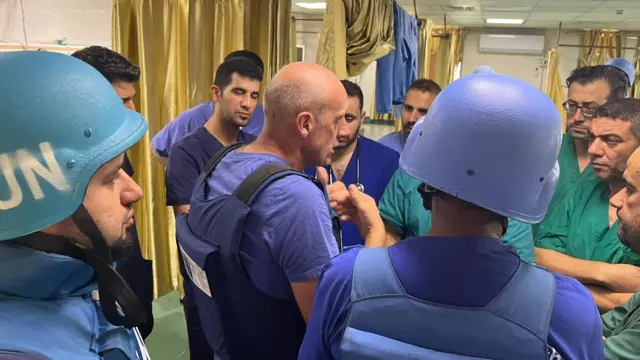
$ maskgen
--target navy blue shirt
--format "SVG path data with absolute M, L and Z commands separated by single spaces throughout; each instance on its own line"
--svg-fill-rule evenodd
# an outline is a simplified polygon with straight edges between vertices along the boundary
M 166 176 L 166 205 L 171 206 L 189 205 L 190 201 L 195 185 L 196 181 L 208 162 L 215 153 L 224 146 L 210 133 L 204 127 L 200 127 L 176 143 L 172 149 L 168 160 Z M 240 131 L 237 141 L 247 143 L 253 141 L 255 137 L 244 132 Z
M 476 238 L 414 237 L 404 240 L 389 248 L 390 259 L 400 282 L 409 295 L 429 302 L 464 307 L 484 307 L 501 292 L 516 272 L 520 259 L 514 249 L 504 246 L 496 239 Z M 339 359 L 341 342 L 349 312 L 353 270 L 356 257 L 361 248 L 356 247 L 332 259 L 325 267 L 317 288 L 313 309 L 299 358 L 307 360 L 324 359 Z M 600 316 L 592 297 L 585 287 L 574 279 L 555 273 L 556 287 L 555 301 L 547 341 L 565 360 L 597 360 L 604 359 L 604 349 Z M 500 346 L 501 339 L 495 339 L 496 346 Z
M 364 192 L 373 198 L 377 204 L 394 174 L 398 168 L 399 158 L 399 154 L 395 151 L 375 141 L 363 136 L 359 136 L 359 143 L 350 160 L 343 176 L 341 180 L 347 187 L 352 184 L 361 183 L 364 187 Z M 341 222 L 342 232 L 342 242 L 344 246 L 363 245 L 364 241 L 358 229 L 354 224 L 345 221 Z M 311 167 L 304 170 L 308 175 L 315 176 L 316 171 L 316 167 Z M 358 163 L 360 168 L 358 177 Z M 335 181 L 335 177 L 331 180 Z

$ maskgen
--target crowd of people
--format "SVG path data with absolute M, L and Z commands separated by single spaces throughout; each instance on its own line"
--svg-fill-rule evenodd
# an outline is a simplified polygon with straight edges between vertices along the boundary
M 330 70 L 311 63 L 289 63 L 264 85 L 264 62 L 253 52 L 242 50 L 230 53 L 216 70 L 210 93 L 211 101 L 187 110 L 152 137 L 152 151 L 161 166 L 166 166 L 166 205 L 174 209 L 181 275 L 184 279 L 184 306 L 191 359 L 637 359 L 640 344 L 640 210 L 640 100 L 628 96 L 636 71 L 628 61 L 617 57 L 604 65 L 576 68 L 567 79 L 566 132 L 555 103 L 536 87 L 483 66 L 443 88 L 430 79 L 417 79 L 406 90 L 401 112 L 401 129 L 376 140 L 360 134 L 366 115 L 363 92 L 358 84 L 335 76 Z M 0 169 L 0 359 L 149 359 L 144 340 L 154 329 L 152 264 L 142 257 L 132 205 L 143 196 L 126 152 L 147 133 L 147 121 L 135 110 L 135 85 L 140 79 L 140 68 L 112 50 L 92 45 L 69 56 L 37 50 L 0 54 Z

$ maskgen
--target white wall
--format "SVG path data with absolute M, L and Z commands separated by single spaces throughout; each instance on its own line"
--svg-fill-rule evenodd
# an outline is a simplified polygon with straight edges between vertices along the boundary
M 499 34 L 528 34 L 545 36 L 545 49 L 541 56 L 488 54 L 478 52 L 480 35 L 491 30 L 479 29 L 471 29 L 465 39 L 464 47 L 462 75 L 470 74 L 479 65 L 490 65 L 498 72 L 516 77 L 528 82 L 537 87 L 544 89 L 546 85 L 546 68 L 541 66 L 541 60 L 546 59 L 548 50 L 556 45 L 557 39 L 557 29 L 500 29 Z M 580 47 L 558 47 L 560 78 L 564 81 L 577 66 Z M 568 32 L 562 31 L 560 38 L 560 44 L 578 45 L 580 41 L 580 35 L 574 31 Z M 634 52 L 629 50 L 624 53 L 625 57 L 633 62 Z M 627 47 L 635 47 L 635 38 L 627 38 Z
M 1 0 L 0 5 L 0 44 L 25 44 L 24 29 L 26 33 L 27 45 L 55 45 L 57 40 L 66 38 L 69 46 L 81 46 L 94 45 L 111 46 L 111 14 L 112 0 L 21 0 L 24 7 L 24 28 L 23 27 L 23 13 L 20 0 Z

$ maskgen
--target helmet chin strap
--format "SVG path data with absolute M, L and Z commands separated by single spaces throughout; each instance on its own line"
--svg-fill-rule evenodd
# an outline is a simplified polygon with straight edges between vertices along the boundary
M 85 207 L 81 205 L 71 217 L 77 228 L 89 238 L 94 248 L 89 249 L 82 248 L 71 240 L 64 237 L 45 234 L 40 232 L 15 239 L 14 242 L 41 251 L 68 256 L 86 262 L 95 272 L 97 279 L 101 307 L 106 319 L 115 326 L 122 326 L 130 329 L 144 323 L 147 318 L 147 313 L 143 308 L 136 296 L 125 281 L 114 268 L 111 251 L 107 243 Z
M 431 211 L 432 205 L 433 196 L 437 194 L 438 191 L 434 188 L 426 184 L 423 183 L 418 186 L 418 190 L 423 200 L 423 206 L 426 210 Z M 506 234 L 508 227 L 508 218 L 501 215 L 502 221 L 502 237 Z

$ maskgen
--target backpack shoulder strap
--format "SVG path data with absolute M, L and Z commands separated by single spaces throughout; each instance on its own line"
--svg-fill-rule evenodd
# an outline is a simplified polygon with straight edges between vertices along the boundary
M 230 152 L 246 144 L 242 143 L 236 143 L 224 147 L 216 152 L 207 163 L 205 167 L 203 172 L 205 177 L 209 175 L 215 168 L 224 157 Z
M 236 189 L 233 195 L 242 202 L 248 205 L 253 198 L 264 188 L 273 182 L 290 175 L 296 175 L 304 177 L 308 177 L 308 175 L 297 171 L 287 165 L 275 163 L 270 163 L 259 168 L 246 178 Z
M 246 178 L 236 189 L 233 195 L 243 203 L 250 206 L 253 201 L 260 192 L 272 183 L 284 177 L 292 175 L 296 176 L 300 176 L 309 180 L 326 196 L 326 191 L 323 184 L 318 180 L 305 173 L 296 170 L 286 165 L 275 163 L 270 163 L 259 168 Z M 342 243 L 341 224 L 339 219 L 329 206 L 329 213 L 332 214 L 332 229 L 340 252 L 342 252 Z

